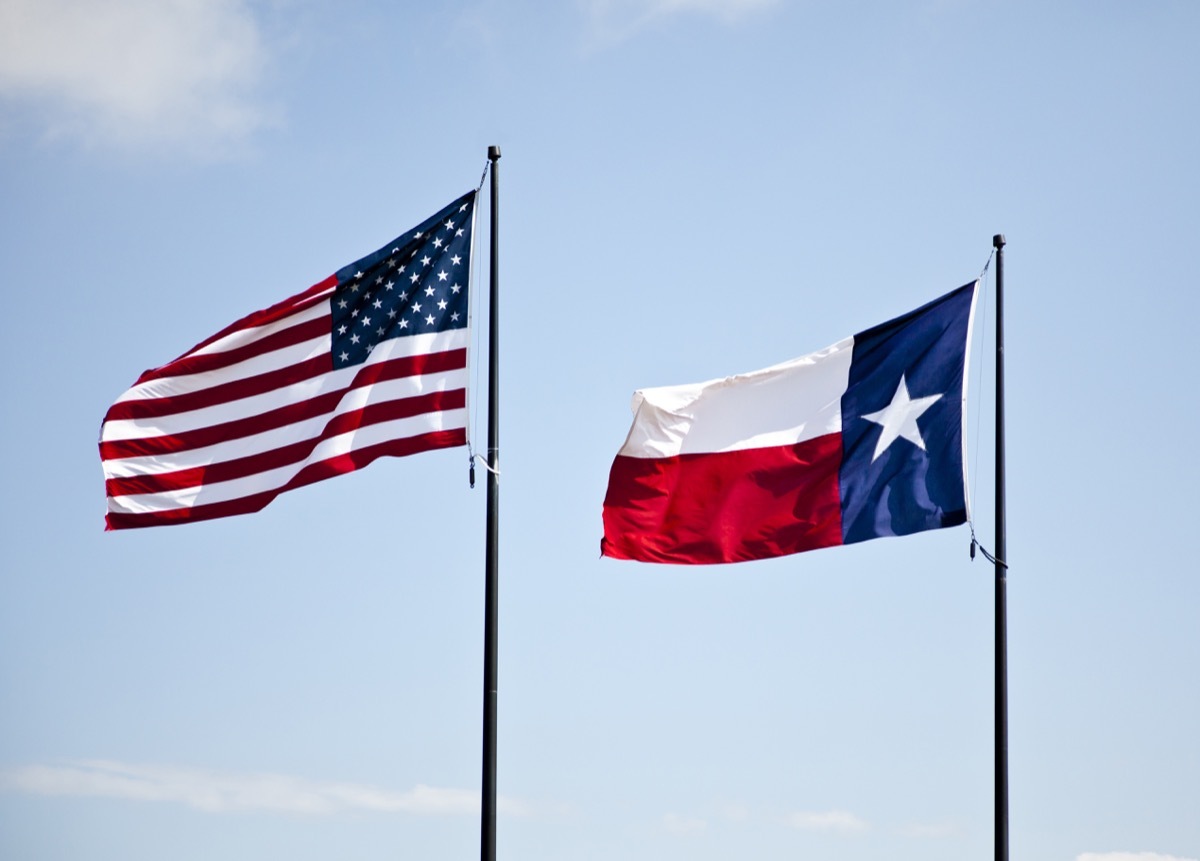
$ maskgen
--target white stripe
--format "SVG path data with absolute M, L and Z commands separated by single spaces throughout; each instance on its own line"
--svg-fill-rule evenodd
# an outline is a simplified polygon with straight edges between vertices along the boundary
M 205 355 L 224 352 L 252 342 L 275 332 L 284 330 L 297 323 L 307 321 L 330 313 L 330 306 L 327 302 L 315 301 L 322 294 L 333 296 L 336 286 L 331 286 L 321 293 L 305 298 L 305 302 L 314 301 L 314 305 L 264 325 L 235 331 L 186 355 Z
M 259 454 L 319 436 L 334 415 L 355 411 L 369 405 L 398 400 L 432 392 L 466 388 L 468 379 L 465 369 L 381 382 L 370 386 L 349 390 L 334 408 L 320 415 L 282 427 L 206 446 L 163 455 L 129 457 L 104 461 L 105 478 L 119 478 L 159 474 L 207 465 Z
M 116 402 L 153 398 L 203 389 L 209 385 L 236 377 L 243 377 L 291 364 L 304 358 L 301 354 L 309 345 L 321 342 L 319 338 L 302 344 L 276 351 L 257 358 L 209 373 L 162 377 L 132 387 L 119 397 Z M 310 308 L 267 325 L 243 330 L 231 334 L 201 349 L 185 354 L 182 358 L 223 352 L 253 343 L 263 338 L 317 318 L 330 316 L 328 302 L 322 302 Z M 253 370 L 253 361 L 263 361 L 262 370 Z M 325 341 L 327 350 L 330 337 L 326 336 Z M 213 378 L 224 375 L 224 380 Z
M 154 379 L 133 387 L 119 398 L 117 403 L 123 402 L 184 395 L 202 391 L 237 380 L 246 379 L 293 365 L 330 352 L 331 336 L 326 334 L 316 338 L 267 353 L 216 370 Z
M 633 398 L 634 424 L 619 454 L 632 457 L 655 458 L 694 453 L 730 451 L 792 444 L 841 431 L 840 400 L 847 387 L 853 348 L 852 336 L 818 352 L 758 371 L 697 384 L 652 388 L 638 391 Z
M 138 439 L 181 433 L 259 415 L 287 405 L 311 399 L 325 393 L 343 389 L 351 383 L 358 368 L 354 367 L 325 373 L 297 383 L 233 401 L 179 413 L 140 419 L 112 420 L 103 425 L 101 437 L 103 441 Z
M 104 423 L 101 432 L 101 441 L 140 439 L 163 435 L 175 434 L 262 414 L 271 410 L 314 397 L 326 392 L 339 390 L 348 386 L 360 368 L 397 358 L 402 358 L 433 352 L 441 352 L 465 347 L 470 338 L 467 328 L 443 332 L 391 339 L 381 342 L 363 365 L 335 370 L 295 384 L 226 403 L 170 415 L 141 419 L 114 420 Z
M 319 444 L 308 459 L 303 462 L 234 480 L 168 492 L 109 497 L 108 510 L 114 513 L 146 513 L 163 511 L 234 500 L 260 492 L 281 488 L 306 466 L 380 443 L 407 438 L 434 431 L 465 428 L 467 416 L 464 409 L 431 413 L 362 428 L 336 436 Z

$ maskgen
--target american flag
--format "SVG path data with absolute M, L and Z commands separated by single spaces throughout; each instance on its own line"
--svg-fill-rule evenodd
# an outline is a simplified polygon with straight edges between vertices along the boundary
M 165 365 L 145 372 L 110 408 L 102 424 L 99 444 L 107 491 L 107 530 L 189 522 L 258 511 L 283 492 L 363 467 L 382 455 L 399 456 L 465 444 L 469 283 L 475 194 L 472 190 L 406 234 L 293 297 L 241 319 Z

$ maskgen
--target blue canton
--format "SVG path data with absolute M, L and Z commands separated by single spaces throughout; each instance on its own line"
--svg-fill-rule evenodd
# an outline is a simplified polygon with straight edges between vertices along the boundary
M 468 291 L 473 213 L 476 194 L 473 190 L 386 246 L 336 272 L 338 285 L 332 299 L 332 359 L 334 369 L 362 364 L 380 341 L 411 335 L 439 332 L 467 327 Z

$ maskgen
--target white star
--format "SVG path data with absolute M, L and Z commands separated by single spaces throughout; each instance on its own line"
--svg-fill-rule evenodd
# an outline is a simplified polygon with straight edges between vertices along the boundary
M 443 241 L 439 238 L 435 238 L 433 244 L 435 248 L 441 248 Z
M 924 451 L 925 445 L 916 420 L 937 401 L 941 398 L 941 394 L 912 399 L 909 395 L 904 375 L 902 375 L 897 389 L 890 404 L 883 409 L 873 413 L 863 415 L 862 418 L 880 425 L 882 429 L 872 460 L 876 460 L 897 438 L 904 437 Z
M 382 304 L 383 304 L 381 300 L 376 299 L 373 303 L 373 308 L 378 309 L 382 308 Z
M 339 356 L 340 360 L 344 362 L 349 360 L 349 354 L 343 351 Z
M 453 312 L 451 316 L 452 321 L 457 322 L 459 318 L 459 314 L 457 312 Z
M 456 283 L 452 285 L 451 289 L 454 294 L 458 294 L 462 288 Z
M 404 329 L 408 328 L 408 322 L 406 319 L 402 319 L 399 324 L 399 328 Z
M 353 334 L 351 337 L 351 341 L 354 345 L 355 344 L 359 343 L 360 338 L 357 334 Z
M 427 325 L 433 325 L 434 323 L 434 318 L 432 315 L 428 315 L 425 321 Z
M 431 286 L 427 286 L 425 293 L 428 296 L 432 297 L 435 293 L 435 289 Z
M 421 304 L 418 302 L 414 302 L 412 305 L 412 309 L 414 313 L 419 313 L 421 309 Z
M 438 279 L 441 281 L 445 281 L 449 277 L 447 271 L 441 270 L 438 274 Z
M 452 258 L 452 265 L 459 265 L 461 262 L 461 257 L 458 255 L 454 255 Z
M 344 335 L 346 333 L 347 329 L 346 325 L 342 324 L 344 325 L 340 325 L 338 330 L 340 335 Z
M 431 258 L 428 256 L 424 256 L 421 261 L 423 265 L 428 266 L 431 262 Z
M 448 229 L 453 229 L 455 225 L 453 221 L 448 219 L 445 223 L 445 227 Z
M 348 306 L 348 303 L 344 298 L 339 300 L 339 308 L 344 309 Z
M 445 310 L 448 304 L 446 300 L 442 299 L 437 303 L 440 310 Z

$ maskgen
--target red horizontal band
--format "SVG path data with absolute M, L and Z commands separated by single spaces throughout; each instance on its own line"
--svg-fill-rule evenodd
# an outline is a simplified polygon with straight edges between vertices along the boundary
M 657 458 L 618 456 L 613 463 L 604 508 L 603 556 L 651 562 L 705 564 L 767 558 L 841 544 L 842 536 L 838 474 L 842 450 L 840 434 L 831 434 L 793 445 Z

